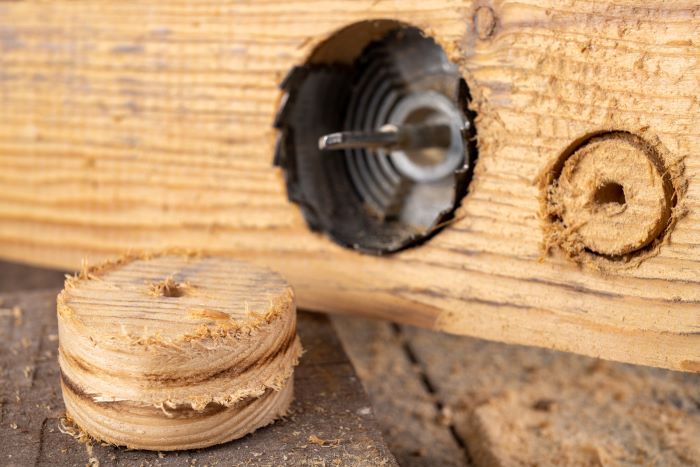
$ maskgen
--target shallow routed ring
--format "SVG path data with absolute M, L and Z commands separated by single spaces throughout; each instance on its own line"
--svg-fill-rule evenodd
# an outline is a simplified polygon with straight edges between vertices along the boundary
M 618 132 L 594 138 L 575 151 L 565 162 L 552 198 L 561 210 L 561 218 L 566 228 L 575 233 L 589 251 L 608 256 L 619 256 L 634 252 L 650 244 L 662 233 L 669 224 L 672 206 L 673 190 L 660 167 L 661 162 L 639 138 L 626 133 Z

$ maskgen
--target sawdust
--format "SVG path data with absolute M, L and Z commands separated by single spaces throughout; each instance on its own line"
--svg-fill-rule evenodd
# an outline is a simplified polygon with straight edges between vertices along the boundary
M 81 260 L 81 267 L 80 271 L 73 275 L 65 275 L 64 289 L 72 289 L 79 280 L 100 280 L 101 276 L 126 264 L 138 260 L 145 260 L 168 255 L 177 255 L 192 258 L 199 258 L 204 254 L 201 250 L 195 249 L 171 248 L 160 250 L 145 250 L 137 252 L 128 252 L 114 259 L 106 260 L 94 265 L 90 265 L 86 257 Z
M 324 447 L 335 447 L 340 445 L 341 439 L 335 439 L 329 440 L 323 439 L 313 434 L 308 437 L 309 443 L 317 445 Z
M 18 306 L 14 306 L 12 309 L 12 313 L 14 318 L 14 325 L 18 327 L 22 325 L 23 321 L 23 312 L 22 308 Z
M 5 316 L 12 316 L 14 319 L 14 325 L 17 327 L 21 326 L 23 322 L 23 311 L 21 307 L 17 306 L 13 306 L 12 308 L 0 308 L 0 317 Z
M 60 418 L 58 424 L 58 428 L 60 433 L 65 434 L 71 437 L 77 441 L 82 444 L 92 443 L 98 441 L 91 437 L 87 432 L 83 430 L 67 415 Z
M 215 310 L 196 308 L 187 310 L 187 317 L 191 319 L 198 319 L 221 320 L 230 320 L 231 316 L 227 313 Z
M 268 326 L 276 320 L 284 316 L 290 312 L 290 307 L 294 306 L 294 294 L 291 288 L 287 290 L 278 296 L 271 300 L 270 310 L 262 313 L 249 310 L 247 314 L 247 319 L 243 322 L 237 322 L 232 320 L 224 322 L 218 321 L 215 326 L 207 325 L 202 325 L 198 327 L 194 333 L 181 335 L 180 339 L 185 342 L 191 342 L 199 340 L 204 340 L 239 339 L 243 336 L 248 336 L 255 332 L 262 327 Z M 213 310 L 205 310 L 211 313 Z
M 410 338 L 422 364 L 437 387 L 437 395 L 454 413 L 455 427 L 463 436 L 475 461 L 480 465 L 696 465 L 700 457 L 700 403 L 697 390 L 700 375 L 615 363 L 549 350 L 487 342 L 465 337 L 445 336 L 418 329 L 410 331 Z

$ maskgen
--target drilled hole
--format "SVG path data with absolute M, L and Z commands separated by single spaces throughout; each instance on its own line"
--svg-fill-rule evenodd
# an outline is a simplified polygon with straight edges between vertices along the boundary
M 284 169 L 289 198 L 300 206 L 310 228 L 324 233 L 341 245 L 371 254 L 392 253 L 421 243 L 436 233 L 454 217 L 455 209 L 466 194 L 476 158 L 474 115 L 468 108 L 469 91 L 457 65 L 451 62 L 440 45 L 417 28 L 390 20 L 359 22 L 339 31 L 319 46 L 306 63 L 294 69 L 282 85 L 285 95 L 275 123 L 280 133 L 274 162 Z M 342 134 L 352 134 L 354 138 L 372 142 L 364 145 L 330 148 L 319 147 L 319 141 L 332 141 Z M 377 144 L 377 132 L 397 134 L 395 143 Z
M 602 206 L 610 204 L 616 204 L 621 206 L 625 205 L 626 201 L 624 190 L 623 186 L 615 182 L 608 182 L 597 188 L 594 195 L 594 203 L 597 205 Z
M 151 295 L 173 298 L 181 297 L 186 294 L 186 289 L 190 286 L 186 283 L 178 283 L 171 277 L 169 277 L 160 282 L 151 284 L 149 288 Z

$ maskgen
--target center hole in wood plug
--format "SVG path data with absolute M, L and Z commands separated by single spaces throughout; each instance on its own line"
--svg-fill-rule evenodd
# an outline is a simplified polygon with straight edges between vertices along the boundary
M 607 182 L 596 189 L 594 196 L 594 203 L 598 205 L 615 204 L 622 206 L 626 203 L 624 188 L 621 184 L 614 182 Z
M 150 294 L 154 296 L 159 296 L 173 298 L 181 297 L 185 295 L 189 285 L 188 283 L 182 283 L 176 282 L 172 277 L 168 277 L 162 281 L 150 284 L 149 287 Z

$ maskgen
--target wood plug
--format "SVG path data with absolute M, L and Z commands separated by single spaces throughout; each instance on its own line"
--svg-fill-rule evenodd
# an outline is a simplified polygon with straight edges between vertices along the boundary
M 57 300 L 61 384 L 68 417 L 94 439 L 132 448 L 162 451 L 201 448 L 236 439 L 272 422 L 287 412 L 293 396 L 293 371 L 303 350 L 296 334 L 296 310 L 293 292 L 288 283 L 276 273 L 232 259 L 175 254 L 132 256 L 90 268 L 88 273 L 68 279 Z

